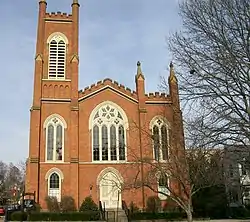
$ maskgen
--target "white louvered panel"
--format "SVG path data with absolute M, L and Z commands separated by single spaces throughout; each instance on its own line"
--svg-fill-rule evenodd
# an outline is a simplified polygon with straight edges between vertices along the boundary
M 58 43 L 56 40 L 52 40 L 50 43 L 49 48 L 49 78 L 56 79 L 64 79 L 65 77 L 65 71 L 66 53 L 66 46 L 65 42 L 61 40 Z

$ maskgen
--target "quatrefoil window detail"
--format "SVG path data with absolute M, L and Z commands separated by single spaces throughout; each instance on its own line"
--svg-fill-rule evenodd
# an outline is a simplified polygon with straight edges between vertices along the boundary
M 110 105 L 105 105 L 107 106 L 103 107 L 99 110 L 98 110 L 94 116 L 94 120 L 97 120 L 100 125 L 104 119 L 108 120 L 109 121 L 115 121 L 116 125 L 117 124 L 121 121 L 119 120 L 123 120 L 123 118 L 120 112 Z M 115 120 L 112 119 L 116 118 L 115 119 Z M 99 120 L 102 119 L 102 121 Z
M 93 161 L 126 161 L 126 128 L 127 130 L 126 121 L 127 123 L 126 115 L 114 105 L 110 102 L 111 103 L 105 103 L 105 105 L 99 106 L 94 113 L 90 115 L 94 117 L 93 118 L 91 123 L 92 127 L 92 155 Z
M 157 119 L 157 124 L 160 125 L 161 125 L 162 121 L 159 119 L 158 121 Z
M 56 119 L 55 117 L 52 121 L 56 124 L 58 121 L 57 117 Z

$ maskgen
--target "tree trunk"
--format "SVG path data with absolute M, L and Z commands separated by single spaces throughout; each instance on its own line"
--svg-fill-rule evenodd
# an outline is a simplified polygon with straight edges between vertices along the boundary
M 187 210 L 186 212 L 187 216 L 187 220 L 188 222 L 192 222 L 193 220 L 192 211 L 191 210 Z

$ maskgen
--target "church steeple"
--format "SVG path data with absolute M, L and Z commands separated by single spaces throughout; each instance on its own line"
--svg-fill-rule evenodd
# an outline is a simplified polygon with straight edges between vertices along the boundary
M 142 72 L 141 67 L 141 63 L 139 60 L 137 63 L 137 72 L 135 78 L 136 86 L 136 90 L 138 97 L 139 103 L 139 107 L 141 108 L 145 108 L 145 78 Z
M 139 60 L 137 63 L 137 69 L 136 80 L 141 77 L 142 78 L 145 80 L 145 78 L 142 72 L 141 67 L 141 63 Z
M 171 62 L 169 66 L 170 68 L 170 72 L 168 80 L 169 86 L 170 95 L 174 106 L 178 108 L 178 109 L 180 108 L 179 97 L 178 82 L 177 78 L 175 74 L 174 67 L 173 63 Z
M 169 83 L 173 83 L 177 84 L 178 82 L 177 78 L 175 74 L 174 67 L 172 61 L 171 61 L 169 66 L 170 68 Z

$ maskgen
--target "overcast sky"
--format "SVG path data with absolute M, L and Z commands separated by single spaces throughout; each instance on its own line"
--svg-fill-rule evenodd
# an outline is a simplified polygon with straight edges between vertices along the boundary
M 142 69 L 146 78 L 146 88 L 147 92 L 159 91 L 158 87 L 160 76 L 168 75 L 168 65 L 172 58 L 168 50 L 166 40 L 170 34 L 180 29 L 180 19 L 178 15 L 178 0 L 79 0 L 80 6 L 80 81 L 79 90 L 91 84 L 108 77 L 119 82 L 130 88 L 135 90 L 134 77 L 136 70 L 136 64 L 139 59 L 142 63 Z M 28 155 L 29 133 L 29 114 L 33 93 L 33 79 L 38 7 L 38 0 L 0 0 L 0 45 L 1 53 L 0 66 L 1 70 L 0 93 L 1 114 L 0 119 L 0 160 L 11 162 L 25 161 Z M 58 11 L 70 13 L 72 0 L 47 0 L 47 12 Z

